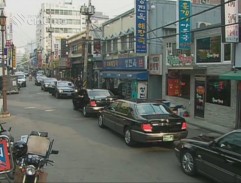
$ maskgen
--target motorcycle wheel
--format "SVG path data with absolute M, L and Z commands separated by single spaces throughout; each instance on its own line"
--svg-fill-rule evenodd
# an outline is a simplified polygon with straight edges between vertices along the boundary
M 26 176 L 25 183 L 37 183 L 39 178 L 38 176 Z M 35 181 L 35 179 L 36 179 L 36 180 Z

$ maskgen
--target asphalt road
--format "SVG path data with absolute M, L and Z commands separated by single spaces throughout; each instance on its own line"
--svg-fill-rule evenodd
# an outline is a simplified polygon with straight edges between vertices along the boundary
M 202 176 L 196 177 L 189 177 L 182 172 L 174 154 L 172 147 L 164 146 L 160 144 L 142 145 L 133 148 L 126 146 L 122 137 L 108 129 L 102 129 L 97 126 L 97 118 L 93 117 L 88 118 L 84 118 L 80 112 L 73 110 L 71 99 L 56 99 L 47 92 L 41 91 L 40 87 L 34 85 L 34 81 L 28 82 L 26 88 L 22 88 L 19 94 L 8 95 L 8 109 L 12 116 L 5 119 L 0 119 L 6 121 L 5 127 L 12 127 L 12 133 L 17 141 L 21 135 L 28 134 L 33 130 L 43 131 L 47 131 L 50 137 L 55 139 L 54 148 L 59 150 L 59 155 L 50 155 L 55 162 L 54 166 L 49 166 L 45 169 L 48 173 L 48 182 L 178 182 L 193 183 L 212 182 Z M 203 133 L 209 132 L 194 126 L 189 126 L 189 136 L 194 136 Z

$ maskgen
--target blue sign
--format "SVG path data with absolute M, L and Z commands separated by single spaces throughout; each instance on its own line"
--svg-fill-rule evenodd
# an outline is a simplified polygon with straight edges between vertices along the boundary
M 136 0 L 136 53 L 146 53 L 147 51 L 147 42 L 146 44 L 147 39 L 146 32 L 147 28 L 147 4 L 146 0 Z
M 191 47 L 191 22 L 190 18 L 186 18 L 189 17 L 191 14 L 191 3 L 192 2 L 188 1 L 179 0 L 179 35 L 179 49 L 190 49 Z
M 111 60 L 107 60 L 103 61 L 103 69 L 106 70 L 142 70 L 146 68 L 145 65 L 145 58 L 143 57 L 134 57 L 130 58 L 122 58 Z

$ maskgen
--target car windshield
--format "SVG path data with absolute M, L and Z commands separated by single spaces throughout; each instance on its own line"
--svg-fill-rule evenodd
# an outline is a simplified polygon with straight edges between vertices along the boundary
M 54 78 L 47 78 L 49 79 L 44 79 L 44 83 L 51 83 L 52 81 L 56 81 L 56 79 Z
M 58 86 L 65 87 L 74 87 L 74 84 L 70 82 L 60 82 L 59 81 Z
M 88 92 L 90 97 L 97 98 L 99 98 L 111 96 L 113 95 L 110 91 L 106 90 L 93 90 Z
M 172 113 L 167 107 L 161 104 L 138 104 L 136 107 L 139 114 L 142 115 L 160 114 L 168 114 Z

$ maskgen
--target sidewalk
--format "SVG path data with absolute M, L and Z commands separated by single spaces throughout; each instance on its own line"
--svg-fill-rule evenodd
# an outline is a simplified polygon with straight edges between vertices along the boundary
M 195 118 L 189 117 L 191 118 L 185 118 L 188 124 L 192 124 L 191 125 L 206 129 L 214 132 L 215 133 L 224 134 L 230 131 L 235 130 L 227 127 L 226 127 L 210 123 L 203 119 Z

